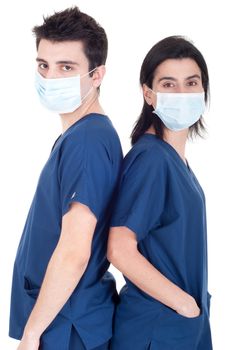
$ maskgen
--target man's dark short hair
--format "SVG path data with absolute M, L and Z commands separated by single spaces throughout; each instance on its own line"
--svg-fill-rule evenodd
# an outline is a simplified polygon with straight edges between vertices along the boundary
M 35 26 L 32 30 L 36 37 L 36 45 L 38 50 L 41 39 L 49 40 L 53 42 L 74 41 L 81 41 L 83 44 L 85 54 L 89 62 L 89 71 L 100 65 L 104 65 L 107 57 L 108 45 L 107 37 L 105 31 L 93 18 L 86 14 L 81 12 L 77 6 L 68 8 L 60 12 L 55 12 L 52 16 L 44 17 L 44 23 L 39 26 Z

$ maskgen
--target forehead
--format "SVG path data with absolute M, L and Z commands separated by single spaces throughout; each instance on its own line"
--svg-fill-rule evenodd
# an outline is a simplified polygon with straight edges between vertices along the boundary
M 201 71 L 198 65 L 193 59 L 189 58 L 184 58 L 180 59 L 168 59 L 162 62 L 157 68 L 155 72 L 155 80 L 159 79 L 163 77 L 172 77 L 176 79 L 184 79 L 190 76 L 197 74 L 201 76 Z
M 74 41 L 54 42 L 49 40 L 43 39 L 41 39 L 41 40 L 38 47 L 38 57 L 50 62 L 61 61 L 66 61 L 68 60 L 77 62 L 80 64 L 84 63 L 88 63 L 88 61 L 84 51 L 83 43 L 80 41 Z

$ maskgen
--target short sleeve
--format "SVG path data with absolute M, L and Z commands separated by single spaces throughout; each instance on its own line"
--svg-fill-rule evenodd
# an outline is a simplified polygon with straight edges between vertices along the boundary
M 60 160 L 59 170 L 60 188 L 61 204 L 62 216 L 68 211 L 71 203 L 74 202 L 79 202 L 89 207 L 98 220 L 104 210 L 110 195 L 111 175 L 111 165 L 105 145 L 95 135 L 91 137 L 92 136 L 69 135 L 62 148 L 62 152 Z
M 125 226 L 132 230 L 137 235 L 137 241 L 144 239 L 151 229 L 159 225 L 161 215 L 163 211 L 165 199 L 166 175 L 166 165 L 164 160 L 159 154 L 156 158 L 154 150 L 144 151 L 138 155 L 131 161 L 126 158 L 124 159 L 123 172 L 120 183 L 118 195 L 111 222 L 111 227 L 120 226 Z

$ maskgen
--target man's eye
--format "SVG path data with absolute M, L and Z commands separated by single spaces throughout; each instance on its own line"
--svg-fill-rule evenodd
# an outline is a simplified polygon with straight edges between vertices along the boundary
M 70 66 L 66 65 L 61 68 L 65 71 L 70 71 L 72 68 Z
M 42 64 L 39 64 L 39 68 L 43 69 L 47 69 L 48 67 L 48 65 L 44 63 L 40 63 Z
M 163 84 L 164 87 L 169 88 L 174 87 L 174 84 L 170 82 L 167 82 Z

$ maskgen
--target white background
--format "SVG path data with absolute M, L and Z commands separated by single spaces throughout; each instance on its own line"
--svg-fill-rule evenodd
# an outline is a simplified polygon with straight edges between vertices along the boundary
M 149 49 L 159 40 L 170 35 L 181 34 L 191 38 L 203 54 L 208 64 L 211 86 L 211 105 L 206 117 L 208 128 L 208 135 L 206 139 L 189 143 L 187 149 L 187 158 L 205 191 L 207 202 L 208 226 L 209 291 L 212 295 L 211 304 L 211 322 L 214 350 L 227 350 L 232 348 L 230 315 L 232 310 L 231 264 L 231 220 L 232 216 L 231 197 L 231 154 L 232 150 L 231 133 L 231 64 L 232 60 L 231 37 L 231 12 L 228 1 L 222 0 L 218 2 L 206 1 L 153 1 L 132 1 L 82 0 L 75 2 L 53 0 L 41 1 L 5 1 L 1 6 L 0 34 L 1 92 L 0 182 L 1 217 L 0 268 L 1 283 L 0 288 L 0 350 L 16 349 L 17 341 L 7 338 L 11 279 L 13 263 L 18 244 L 40 171 L 56 138 L 62 132 L 59 117 L 49 113 L 40 106 L 33 87 L 36 53 L 34 40 L 30 29 L 36 24 L 42 24 L 42 15 L 52 14 L 54 10 L 61 10 L 74 4 L 78 5 L 80 9 L 97 19 L 107 32 L 109 41 L 109 54 L 107 64 L 107 74 L 101 90 L 101 100 L 106 112 L 111 118 L 120 136 L 125 154 L 130 148 L 129 135 L 142 106 L 142 99 L 139 84 L 139 72 L 142 61 Z M 124 282 L 120 274 L 111 268 L 115 272 L 119 289 Z

